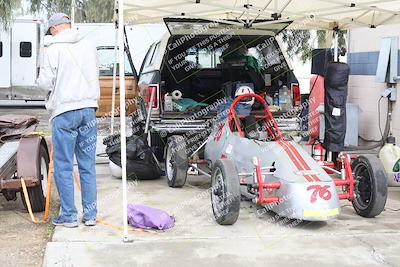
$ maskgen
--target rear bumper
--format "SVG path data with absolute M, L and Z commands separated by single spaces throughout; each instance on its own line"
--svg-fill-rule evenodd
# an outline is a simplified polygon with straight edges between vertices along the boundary
M 162 120 L 152 122 L 152 131 L 154 132 L 165 133 L 165 137 L 169 134 L 181 134 L 186 133 L 191 131 L 195 132 L 199 132 L 204 131 L 210 128 L 210 124 L 205 120 L 198 120 L 188 121 L 184 119 L 172 119 L 166 120 L 162 119 Z
M 18 190 L 22 187 L 21 180 L 19 179 L 0 179 L 0 191 L 3 190 Z M 38 179 L 35 177 L 22 177 L 24 180 L 27 187 L 34 187 L 40 184 L 39 179 Z

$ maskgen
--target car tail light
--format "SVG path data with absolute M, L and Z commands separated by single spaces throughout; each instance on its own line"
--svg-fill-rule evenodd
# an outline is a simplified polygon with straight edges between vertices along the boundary
M 159 88 L 158 84 L 150 84 L 148 87 L 148 93 L 146 101 L 146 104 L 149 105 L 153 91 L 155 91 L 154 94 L 155 94 L 153 100 L 152 107 L 154 110 L 158 110 L 159 108 L 158 100 L 159 98 Z
M 291 88 L 292 86 L 293 101 L 293 105 L 296 106 L 300 105 L 301 103 L 301 97 L 300 88 L 298 84 L 296 83 L 292 83 L 292 84 Z

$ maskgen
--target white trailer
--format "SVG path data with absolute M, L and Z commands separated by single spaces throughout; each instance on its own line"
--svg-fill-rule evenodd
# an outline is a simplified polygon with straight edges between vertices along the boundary
M 46 92 L 39 90 L 36 86 L 35 82 L 38 77 L 42 54 L 45 25 L 42 21 L 34 19 L 16 19 L 12 25 L 9 31 L 0 30 L 0 105 L 44 105 L 44 101 Z M 127 37 L 130 47 L 134 65 L 139 69 L 148 47 L 153 41 L 166 32 L 165 25 L 142 25 L 140 26 L 126 26 Z M 108 47 L 113 50 L 115 42 L 115 25 L 111 23 L 74 23 L 73 28 L 79 31 L 82 37 L 89 40 L 97 46 L 103 48 Z M 113 57 L 108 61 L 113 62 Z
M 10 100 L 43 100 L 42 94 L 36 90 L 32 90 L 35 86 L 35 82 L 38 76 L 40 63 L 40 53 L 43 43 L 42 21 L 34 19 L 17 19 L 8 31 L 0 30 L 0 69 L 2 70 L 0 74 L 0 99 L 2 102 Z

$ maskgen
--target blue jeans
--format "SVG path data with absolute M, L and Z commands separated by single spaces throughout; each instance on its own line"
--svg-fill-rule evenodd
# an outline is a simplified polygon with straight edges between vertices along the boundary
M 96 171 L 95 166 L 97 131 L 95 112 L 95 108 L 84 108 L 63 113 L 53 118 L 52 123 L 53 160 L 54 166 L 54 177 L 59 195 L 61 208 L 60 211 L 60 217 L 68 221 L 77 221 L 77 212 L 74 201 L 73 159 L 75 153 L 77 160 L 80 180 L 83 212 L 83 220 L 87 220 L 96 219 L 97 211 Z

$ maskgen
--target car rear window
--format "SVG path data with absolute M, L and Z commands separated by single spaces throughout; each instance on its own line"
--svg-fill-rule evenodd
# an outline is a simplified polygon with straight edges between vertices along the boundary
M 99 64 L 99 75 L 102 76 L 113 76 L 114 64 L 115 57 L 115 52 L 113 47 L 102 47 L 97 49 L 97 52 Z M 129 76 L 133 76 L 134 74 L 130 65 L 129 62 L 127 55 L 125 53 L 125 63 L 124 61 L 125 69 L 125 74 Z M 117 76 L 119 76 L 119 68 L 117 68 Z

